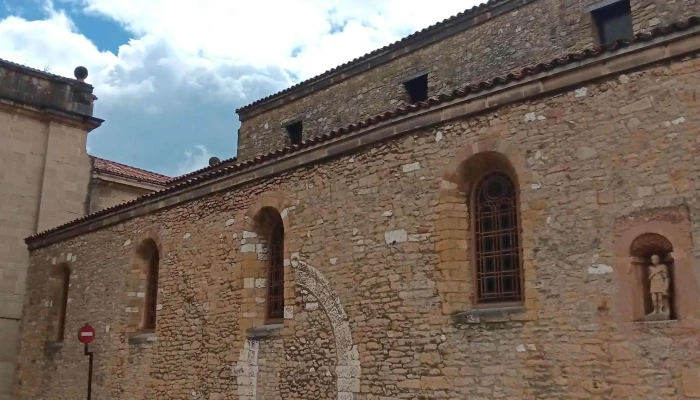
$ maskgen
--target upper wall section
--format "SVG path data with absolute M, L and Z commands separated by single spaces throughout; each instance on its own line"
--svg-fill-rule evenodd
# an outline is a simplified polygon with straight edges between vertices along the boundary
M 0 99 L 6 100 L 41 109 L 58 111 L 87 116 L 93 116 L 93 102 L 96 98 L 93 94 L 93 86 L 80 81 L 62 77 L 37 70 L 8 61 L 0 59 Z
M 245 161 L 292 144 L 287 127 L 290 123 L 302 121 L 302 141 L 401 106 L 411 101 L 403 82 L 427 73 L 427 96 L 433 96 L 449 92 L 456 88 L 495 77 L 518 67 L 543 61 L 599 43 L 599 33 L 590 11 L 617 1 L 583 0 L 500 0 L 475 8 L 333 70 L 238 110 L 242 124 L 239 132 L 238 161 Z M 630 0 L 633 30 L 639 31 L 670 23 L 699 13 L 699 0 Z

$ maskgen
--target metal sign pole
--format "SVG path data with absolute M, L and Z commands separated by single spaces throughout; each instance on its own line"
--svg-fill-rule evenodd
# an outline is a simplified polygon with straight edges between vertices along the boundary
M 93 352 L 89 351 L 88 345 L 95 339 L 95 331 L 93 327 L 86 323 L 85 325 L 78 330 L 78 340 L 84 344 L 84 355 L 89 356 L 89 371 L 88 375 L 87 396 L 87 400 L 91 400 L 91 391 L 93 368 Z
M 89 370 L 88 377 L 87 396 L 87 400 L 91 400 L 91 386 L 92 382 L 93 366 L 93 352 L 89 351 L 88 350 L 88 345 L 89 344 L 85 343 L 84 348 L 84 355 L 90 356 L 89 357 Z

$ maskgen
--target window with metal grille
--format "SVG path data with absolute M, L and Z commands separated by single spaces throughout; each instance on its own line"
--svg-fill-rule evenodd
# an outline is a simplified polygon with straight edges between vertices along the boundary
M 268 319 L 279 319 L 284 317 L 284 228 L 282 223 L 278 222 L 273 229 L 270 237 L 268 251 L 269 266 L 268 269 Z
M 148 266 L 145 308 L 145 321 L 144 330 L 155 330 L 156 326 L 156 319 L 158 299 L 158 284 L 159 262 L 159 253 L 155 248 L 151 253 Z
M 66 266 L 64 266 L 61 271 L 60 280 L 61 278 L 60 304 L 59 317 L 58 321 L 57 334 L 57 341 L 63 341 L 65 337 L 65 332 L 66 318 L 68 298 L 69 284 L 70 274 L 70 269 Z
M 522 291 L 519 228 L 515 188 L 511 179 L 503 173 L 491 173 L 484 178 L 477 187 L 475 194 L 472 220 L 475 228 L 474 232 L 476 268 L 476 295 L 477 303 L 516 302 L 522 301 Z

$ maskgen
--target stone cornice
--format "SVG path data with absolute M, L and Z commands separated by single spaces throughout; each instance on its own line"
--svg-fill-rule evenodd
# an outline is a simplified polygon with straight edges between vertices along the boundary
M 563 65 L 483 90 L 427 107 L 380 122 L 333 139 L 319 142 L 304 148 L 267 161 L 257 162 L 238 169 L 225 170 L 221 173 L 213 173 L 205 178 L 173 186 L 162 191 L 69 223 L 25 239 L 31 250 L 167 208 L 214 193 L 228 190 L 304 166 L 358 151 L 365 147 L 396 138 L 420 129 L 424 129 L 456 119 L 478 114 L 510 104 L 572 88 L 590 82 L 698 51 L 700 47 L 699 27 L 694 25 L 686 29 L 639 41 L 617 49 L 603 52 L 596 56 L 568 62 Z
M 88 132 L 94 130 L 102 124 L 105 120 L 88 115 L 57 109 L 50 107 L 38 107 L 27 104 L 0 96 L 0 109 L 9 113 L 16 113 L 36 120 L 52 122 L 72 127 L 83 129 Z

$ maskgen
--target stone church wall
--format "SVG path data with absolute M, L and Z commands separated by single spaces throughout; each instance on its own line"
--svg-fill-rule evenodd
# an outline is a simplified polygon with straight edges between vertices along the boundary
M 86 128 L 71 126 L 52 121 L 45 116 L 37 115 L 36 109 L 7 101 L 8 92 L 15 94 L 13 85 L 26 88 L 35 88 L 44 95 L 53 93 L 50 80 L 42 80 L 14 71 L 17 67 L 7 68 L 0 59 L 0 75 L 7 79 L 0 82 L 0 98 L 4 99 L 0 107 L 0 400 L 10 400 L 19 343 L 20 319 L 25 288 L 28 253 L 23 239 L 37 232 L 75 219 L 85 214 L 90 170 L 90 160 L 85 152 L 87 136 Z M 78 108 L 87 106 L 67 101 L 62 107 Z M 62 90 L 69 90 L 71 86 L 63 84 Z
M 600 0 L 538 0 L 532 1 L 514 0 L 493 7 L 488 13 L 477 14 L 478 24 L 460 33 L 427 46 L 410 45 L 397 49 L 390 61 L 355 75 L 346 72 L 347 79 L 334 78 L 334 85 L 291 100 L 283 97 L 279 106 L 268 109 L 264 103 L 238 113 L 242 122 L 239 132 L 238 160 L 246 160 L 281 148 L 290 144 L 285 126 L 289 122 L 301 118 L 303 125 L 303 137 L 307 139 L 396 108 L 409 101 L 402 82 L 416 74 L 429 73 L 428 96 L 450 92 L 465 85 L 496 77 L 523 66 L 548 61 L 563 54 L 580 50 L 597 42 L 596 33 L 587 8 Z M 698 14 L 700 5 L 697 0 L 630 0 L 635 31 L 647 30 Z
M 213 194 L 32 251 L 19 374 L 19 399 L 73 400 L 84 396 L 87 360 L 73 333 L 87 321 L 96 328 L 94 399 L 340 399 L 492 399 L 499 398 L 568 399 L 572 398 L 689 399 L 700 398 L 700 318 L 697 291 L 700 250 L 700 162 L 700 116 L 697 112 L 700 60 L 695 55 L 439 125 L 315 165 L 302 167 L 233 190 Z M 473 304 L 472 249 L 463 166 L 481 154 L 508 163 L 516 175 L 521 232 L 525 300 L 522 306 L 483 310 Z M 683 293 L 683 311 L 675 321 L 639 322 L 630 317 L 630 298 L 623 295 L 629 275 L 618 273 L 629 259 L 626 231 L 647 227 L 663 233 L 673 242 L 675 262 L 688 268 L 676 278 Z M 285 305 L 283 326 L 263 325 L 261 310 L 265 301 L 264 244 L 254 229 L 257 212 L 266 207 L 277 209 L 284 223 Z M 157 334 L 140 334 L 129 322 L 141 310 L 128 300 L 139 297 L 131 281 L 145 278 L 136 262 L 136 248 L 150 238 L 161 253 Z M 71 270 L 65 342 L 53 346 L 50 270 L 64 262 Z

